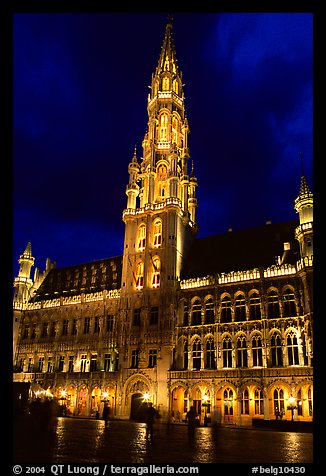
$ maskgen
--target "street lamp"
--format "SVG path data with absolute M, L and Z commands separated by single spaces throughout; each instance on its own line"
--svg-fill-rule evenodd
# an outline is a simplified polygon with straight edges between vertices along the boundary
M 291 410 L 291 421 L 295 420 L 294 419 L 294 410 L 298 407 L 295 405 L 295 401 L 296 399 L 291 395 L 288 400 L 289 402 L 289 404 L 287 408 L 289 410 Z

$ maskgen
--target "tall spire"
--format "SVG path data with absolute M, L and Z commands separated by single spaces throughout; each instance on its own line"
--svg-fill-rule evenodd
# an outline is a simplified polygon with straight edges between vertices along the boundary
M 178 66 L 177 65 L 177 61 L 174 43 L 172 32 L 173 25 L 172 24 L 172 15 L 168 15 L 167 21 L 165 35 L 156 71 L 156 74 L 160 74 L 164 71 L 169 71 L 172 73 L 177 73 Z

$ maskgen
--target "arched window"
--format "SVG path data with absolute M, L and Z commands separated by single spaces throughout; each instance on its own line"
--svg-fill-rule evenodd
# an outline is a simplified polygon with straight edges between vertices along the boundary
M 237 339 L 237 367 L 239 368 L 243 367 L 247 367 L 247 346 L 246 339 L 244 335 L 240 335 Z
M 280 310 L 279 299 L 278 295 L 276 291 L 272 291 L 268 293 L 267 298 L 267 317 L 270 319 L 279 318 L 280 316 Z
M 188 326 L 189 324 L 189 312 L 188 303 L 185 301 L 183 305 L 183 324 L 184 326 Z
M 164 76 L 162 82 L 162 90 L 165 91 L 169 90 L 169 85 L 170 83 L 169 78 L 168 76 Z
M 275 415 L 280 415 L 284 413 L 284 392 L 282 388 L 276 388 L 273 393 L 274 407 L 274 411 Z
M 229 296 L 224 296 L 221 302 L 221 319 L 220 319 L 222 323 L 231 322 L 232 318 L 231 305 L 231 300 Z
M 298 416 L 302 416 L 303 415 L 302 406 L 302 393 L 301 389 L 300 389 L 297 394 L 297 404 Z
M 136 288 L 139 290 L 143 288 L 144 284 L 144 264 L 141 260 L 140 262 L 138 262 L 136 270 Z
M 213 299 L 212 298 L 208 298 L 206 301 L 205 306 L 205 316 L 204 320 L 205 324 L 210 324 L 214 323 L 214 319 L 215 315 L 214 308 L 215 308 Z
M 178 119 L 174 116 L 172 119 L 172 142 L 178 144 L 178 130 L 179 124 Z
M 160 117 L 159 137 L 159 140 L 162 141 L 167 141 L 168 139 L 168 114 L 166 113 L 162 113 Z
M 280 335 L 276 332 L 271 335 L 270 345 L 271 355 L 271 366 L 274 367 L 282 367 L 283 365 L 282 341 Z
M 252 339 L 252 350 L 253 366 L 261 366 L 263 365 L 262 352 L 262 340 L 260 335 L 256 334 L 255 334 Z
M 192 359 L 193 369 L 195 370 L 199 370 L 201 367 L 201 343 L 199 339 L 200 338 L 196 338 L 193 343 L 192 348 Z
M 158 194 L 158 199 L 162 199 L 165 197 L 165 193 L 167 176 L 167 167 L 163 164 L 162 164 L 158 166 L 157 171 Z
M 264 408 L 263 393 L 261 389 L 256 388 L 254 392 L 254 411 L 255 415 L 259 414 L 260 415 L 264 414 Z
M 290 331 L 287 335 L 286 341 L 287 343 L 288 363 L 288 365 L 299 365 L 299 349 L 297 337 L 296 333 L 294 331 Z
M 223 339 L 222 344 L 222 353 L 223 367 L 232 368 L 232 344 L 231 337 L 226 335 Z
M 245 299 L 244 295 L 240 294 L 242 295 L 238 295 L 235 300 L 235 319 L 237 322 L 246 320 L 246 314 Z
M 186 340 L 184 341 L 183 350 L 183 369 L 188 369 L 188 341 Z
M 260 298 L 259 293 L 255 292 L 250 296 L 249 301 L 249 305 L 250 319 L 253 320 L 257 320 L 261 319 L 261 313 Z
M 141 224 L 138 228 L 138 251 L 142 251 L 145 249 L 146 241 L 146 226 L 145 224 Z
M 154 238 L 154 242 L 153 244 L 155 248 L 161 247 L 162 243 L 162 221 L 159 219 L 158 219 L 154 221 L 154 226 L 153 224 L 154 229 L 153 230 Z
M 192 317 L 191 321 L 192 325 L 201 325 L 201 302 L 198 298 L 194 300 L 192 306 Z
M 179 94 L 179 83 L 175 78 L 173 81 L 173 91 L 177 94 Z
M 244 414 L 249 415 L 249 394 L 248 389 L 246 389 L 242 392 L 241 399 L 241 414 Z
M 224 407 L 224 416 L 227 417 L 233 416 L 233 390 L 229 388 L 226 388 L 223 393 Z
M 212 337 L 208 338 L 206 342 L 205 355 L 205 368 L 210 369 L 214 369 L 215 367 L 215 345 L 214 340 Z
M 153 272 L 152 285 L 154 288 L 158 288 L 160 284 L 160 271 L 161 265 L 160 260 L 158 257 L 154 257 L 152 260 L 153 268 Z
M 289 289 L 288 289 L 283 293 L 282 297 L 283 305 L 283 317 L 294 317 L 296 316 L 296 312 L 295 297 L 293 292 Z

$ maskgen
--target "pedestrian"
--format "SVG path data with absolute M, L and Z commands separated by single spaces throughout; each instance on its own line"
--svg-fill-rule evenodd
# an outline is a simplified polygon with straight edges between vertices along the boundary
M 153 429 L 154 419 L 156 415 L 156 411 L 153 406 L 152 402 L 149 402 L 146 409 L 145 413 L 146 423 L 146 438 L 153 438 Z
M 189 436 L 194 436 L 194 433 L 196 425 L 196 419 L 197 415 L 193 406 L 192 405 L 186 415 L 186 419 L 188 423 L 188 430 Z
M 110 408 L 107 402 L 105 402 L 104 405 L 103 412 L 102 416 L 105 423 L 105 428 L 107 428 L 108 427 L 108 423 L 110 414 Z

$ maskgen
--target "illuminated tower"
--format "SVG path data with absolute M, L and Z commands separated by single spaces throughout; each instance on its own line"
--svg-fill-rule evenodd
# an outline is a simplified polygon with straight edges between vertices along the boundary
M 299 216 L 299 225 L 295 231 L 295 238 L 299 241 L 300 247 L 300 252 L 301 258 L 312 258 L 313 254 L 313 195 L 309 188 L 305 177 L 303 171 L 302 172 L 301 183 L 299 195 L 295 200 L 295 209 Z
M 30 291 L 32 287 L 33 283 L 32 279 L 30 277 L 31 269 L 34 264 L 34 258 L 32 255 L 31 247 L 31 243 L 29 241 L 24 252 L 19 258 L 18 261 L 20 268 L 17 276 L 14 280 L 15 293 L 14 294 L 14 308 L 18 309 L 22 309 L 28 301 L 30 297 Z
M 124 261 L 122 279 L 122 291 L 155 289 L 161 286 L 175 289 L 180 276 L 184 257 L 192 238 L 197 232 L 196 212 L 197 206 L 196 190 L 197 180 L 193 173 L 189 176 L 188 122 L 185 113 L 182 75 L 178 67 L 172 33 L 172 24 L 168 20 L 163 44 L 157 67 L 153 74 L 148 99 L 148 121 L 146 133 L 142 143 L 143 157 L 138 161 L 135 150 L 128 168 L 129 174 L 129 182 L 126 189 L 127 198 L 127 207 L 122 214 L 125 225 Z

